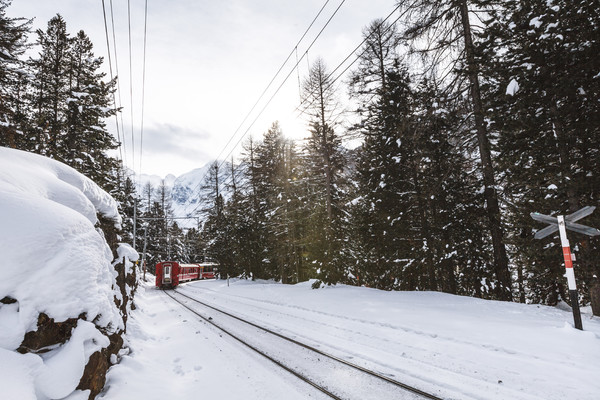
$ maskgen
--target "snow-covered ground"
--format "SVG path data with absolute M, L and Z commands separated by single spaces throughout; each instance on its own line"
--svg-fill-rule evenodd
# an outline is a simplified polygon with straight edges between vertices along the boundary
M 573 329 L 571 312 L 551 307 L 490 301 L 430 292 L 388 292 L 342 285 L 313 290 L 309 282 L 293 285 L 232 280 L 229 287 L 225 281 L 200 281 L 179 286 L 182 292 L 286 334 L 292 334 L 299 340 L 381 372 L 443 398 L 458 399 L 597 399 L 600 395 L 600 320 L 584 313 L 584 332 Z M 140 398 L 149 399 L 175 398 L 180 399 L 214 398 L 227 399 L 291 399 L 320 398 L 311 388 L 207 324 L 153 287 L 151 278 L 149 283 L 142 286 L 136 298 L 137 308 L 129 322 L 128 341 L 131 352 L 109 371 L 107 391 L 99 397 L 107 400 Z

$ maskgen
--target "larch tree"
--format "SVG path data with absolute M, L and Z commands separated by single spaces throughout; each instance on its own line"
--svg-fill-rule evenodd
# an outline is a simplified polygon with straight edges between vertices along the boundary
M 341 150 L 341 137 L 335 132 L 336 122 L 340 111 L 333 83 L 323 60 L 319 58 L 313 64 L 303 85 L 303 100 L 306 104 L 304 111 L 308 119 L 310 136 L 307 141 L 305 148 L 305 167 L 306 179 L 310 181 L 312 192 L 307 204 L 311 228 L 310 251 L 312 259 L 320 269 L 320 276 L 325 283 L 334 283 L 340 281 L 344 276 L 340 260 L 341 237 L 338 230 L 341 213 L 340 198 L 341 171 L 345 162 Z

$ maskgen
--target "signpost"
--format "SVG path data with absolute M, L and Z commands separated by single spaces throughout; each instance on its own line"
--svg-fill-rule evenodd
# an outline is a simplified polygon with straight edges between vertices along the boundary
M 574 222 L 589 215 L 596 209 L 592 206 L 587 206 L 569 215 L 565 216 L 561 215 L 554 217 L 538 213 L 530 213 L 531 217 L 537 221 L 549 224 L 550 225 L 536 232 L 534 236 L 535 239 L 541 239 L 559 230 L 561 242 L 570 296 L 575 326 L 578 330 L 583 330 L 580 312 L 578 302 L 578 296 L 573 266 L 574 257 L 571 253 L 569 243 L 566 232 L 567 229 L 590 236 L 595 236 L 600 235 L 600 230 Z

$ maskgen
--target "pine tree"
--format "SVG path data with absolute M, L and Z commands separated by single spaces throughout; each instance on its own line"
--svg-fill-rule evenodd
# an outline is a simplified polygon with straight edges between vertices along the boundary
M 360 102 L 359 107 L 360 122 L 357 129 L 364 139 L 363 145 L 358 150 L 355 182 L 356 188 L 351 208 L 354 242 L 359 245 L 350 250 L 355 259 L 352 274 L 358 283 L 385 289 L 398 288 L 404 277 L 403 270 L 414 263 L 411 254 L 412 233 L 402 233 L 403 228 L 410 227 L 411 206 L 406 194 L 413 191 L 407 175 L 402 173 L 403 157 L 399 157 L 403 143 L 408 157 L 413 157 L 406 145 L 413 143 L 405 137 L 409 134 L 412 94 L 406 68 L 400 66 L 397 51 L 400 39 L 394 26 L 375 19 L 364 31 L 365 43 L 361 52 L 359 67 L 353 73 L 351 83 L 351 93 Z
M 537 228 L 528 214 L 535 211 L 550 214 L 568 214 L 585 205 L 593 205 L 598 202 L 600 183 L 597 172 L 600 160 L 600 124 L 600 108 L 596 100 L 600 94 L 600 83 L 597 78 L 599 42 L 593 39 L 599 36 L 599 18 L 595 2 L 585 1 L 574 4 L 560 0 L 524 2 L 508 1 L 497 12 L 490 15 L 480 51 L 489 62 L 485 71 L 490 101 L 495 112 L 490 118 L 493 128 L 499 131 L 499 147 L 505 175 L 503 186 L 510 205 L 511 244 L 517 249 L 518 294 L 520 300 L 555 304 L 562 299 L 568 299 L 557 238 L 541 241 L 533 241 L 531 228 Z M 587 288 L 600 271 L 594 263 L 600 251 L 598 242 L 574 234 L 570 239 L 580 261 L 577 265 L 582 295 L 587 296 Z M 600 219 L 594 215 L 589 221 L 597 224 Z M 501 49 L 503 54 L 490 51 L 491 47 Z
M 24 104 L 25 80 L 25 74 L 23 70 L 24 64 L 20 59 L 28 47 L 26 41 L 30 29 L 31 21 L 17 18 L 10 18 L 6 16 L 6 9 L 11 4 L 11 0 L 0 0 L 0 145 L 16 148 L 25 149 L 27 143 L 22 133 L 26 120 L 26 112 Z
M 163 212 L 163 209 L 158 201 L 154 201 L 147 210 L 143 212 L 141 216 L 143 217 L 147 226 L 145 227 L 147 236 L 146 257 L 146 262 L 148 266 L 148 270 L 152 273 L 154 273 L 154 266 L 159 262 L 168 260 L 167 247 L 167 234 L 165 222 L 166 218 Z
M 36 32 L 38 37 L 36 43 L 41 49 L 38 58 L 30 60 L 30 64 L 33 71 L 31 101 L 33 109 L 32 129 L 39 145 L 36 151 L 62 161 L 60 150 L 64 149 L 63 142 L 66 130 L 67 100 L 69 96 L 69 62 L 70 38 L 67 32 L 65 20 L 58 14 L 50 20 L 46 32 L 39 29 Z
M 412 289 L 416 288 L 415 284 L 408 284 L 403 272 L 413 264 L 412 251 L 413 232 L 409 232 L 412 225 L 411 219 L 414 215 L 411 194 L 415 189 L 411 181 L 413 149 L 414 142 L 407 136 L 411 133 L 410 124 L 412 95 L 406 71 L 398 69 L 395 71 L 385 70 L 387 84 L 385 90 L 382 86 L 376 90 L 377 100 L 367 106 L 370 110 L 361 124 L 364 142 L 359 152 L 357 166 L 357 195 L 352 211 L 360 245 L 357 257 L 358 263 L 353 274 L 360 284 L 386 289 L 399 288 L 401 280 Z
M 484 189 L 488 221 L 487 225 L 492 239 L 494 258 L 494 285 L 497 298 L 504 300 L 512 300 L 511 288 L 512 284 L 504 236 L 496 182 L 497 174 L 492 156 L 492 142 L 485 119 L 485 112 L 480 85 L 481 74 L 475 50 L 473 27 L 470 16 L 480 10 L 489 8 L 491 2 L 487 0 L 446 0 L 442 1 L 424 0 L 417 0 L 407 5 L 410 17 L 404 36 L 414 44 L 420 39 L 427 37 L 425 48 L 420 50 L 424 53 L 435 52 L 435 60 L 447 60 L 446 65 L 436 62 L 430 63 L 430 73 L 446 76 L 455 71 L 458 75 L 448 78 L 448 92 L 457 97 L 465 96 L 468 100 L 472 111 L 471 125 L 477 142 L 481 171 L 481 179 Z
M 77 35 L 72 39 L 69 54 L 70 58 L 69 79 L 69 97 L 67 101 L 66 129 L 64 137 L 64 161 L 92 179 L 106 190 L 110 190 L 110 186 L 115 184 L 110 179 L 117 167 L 117 160 L 107 154 L 107 151 L 116 149 L 117 145 L 113 137 L 106 129 L 105 120 L 115 114 L 115 109 L 111 107 L 111 97 L 115 90 L 116 81 L 105 83 L 103 79 L 106 73 L 98 72 L 104 59 L 95 57 L 92 50 L 93 46 L 90 40 L 83 31 L 79 31 Z
M 245 178 L 240 191 L 232 200 L 235 212 L 238 216 L 237 223 L 236 236 L 240 245 L 240 263 L 246 267 L 248 276 L 252 276 L 252 279 L 267 279 L 272 278 L 266 270 L 263 260 L 266 260 L 267 242 L 267 227 L 265 219 L 264 206 L 260 190 L 262 178 L 257 160 L 258 145 L 251 136 L 244 144 L 244 151 L 241 168 L 245 173 Z

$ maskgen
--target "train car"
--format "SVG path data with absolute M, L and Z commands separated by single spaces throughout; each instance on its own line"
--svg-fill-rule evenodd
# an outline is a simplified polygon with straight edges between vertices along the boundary
M 216 276 L 218 264 L 214 263 L 202 263 L 198 265 L 201 267 L 201 275 L 200 279 L 214 279 Z
M 202 267 L 198 264 L 182 264 L 172 261 L 171 261 L 157 263 L 155 269 L 156 276 L 155 285 L 160 288 L 173 288 L 181 283 L 199 279 L 202 279 Z

